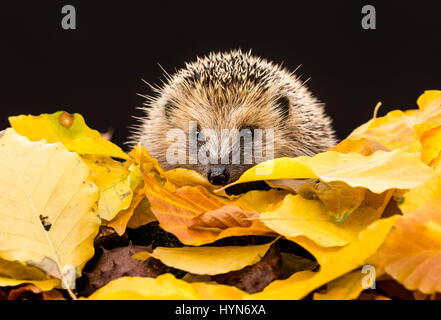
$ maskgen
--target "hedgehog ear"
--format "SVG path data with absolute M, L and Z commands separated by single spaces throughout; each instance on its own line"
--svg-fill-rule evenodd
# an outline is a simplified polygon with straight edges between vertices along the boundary
M 164 107 L 164 110 L 166 118 L 169 119 L 172 117 L 173 112 L 177 107 L 173 104 L 169 102 L 167 102 Z
M 281 96 L 276 100 L 275 105 L 276 109 L 278 110 L 283 119 L 287 119 L 289 115 L 290 111 L 290 100 L 285 96 Z

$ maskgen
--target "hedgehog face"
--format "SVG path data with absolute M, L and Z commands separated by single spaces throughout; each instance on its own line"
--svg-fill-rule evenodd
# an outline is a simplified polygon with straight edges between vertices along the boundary
M 269 91 L 241 93 L 241 83 L 233 84 L 219 88 L 176 86 L 172 96 L 167 96 L 162 106 L 157 110 L 163 114 L 156 116 L 156 121 L 161 121 L 161 130 L 155 134 L 163 143 L 159 155 L 156 148 L 148 148 L 149 142 L 144 143 L 153 156 L 163 160 L 164 147 L 170 152 L 171 158 L 167 158 L 167 150 L 165 153 L 166 159 L 160 163 L 167 169 L 178 167 L 194 169 L 208 178 L 210 182 L 216 185 L 224 185 L 238 179 L 243 172 L 257 163 L 274 157 L 275 150 L 281 151 L 286 130 L 280 128 L 287 126 L 289 101 L 285 96 L 275 98 Z M 185 156 L 184 161 L 176 161 L 181 149 Z M 156 123 L 152 128 L 157 128 L 160 123 Z M 195 149 L 189 147 L 192 142 Z M 154 109 L 150 115 L 154 117 Z M 190 161 L 195 157 L 198 161 Z
M 259 162 L 275 157 L 309 155 L 324 151 L 334 144 L 334 135 L 328 118 L 324 115 L 323 108 L 295 76 L 278 66 L 240 51 L 234 51 L 229 53 L 213 54 L 189 64 L 170 78 L 147 105 L 148 118 L 144 119 L 140 129 L 133 140 L 142 144 L 160 163 L 166 169 L 181 167 L 195 170 L 206 176 L 213 184 L 224 185 L 237 180 L 244 171 Z

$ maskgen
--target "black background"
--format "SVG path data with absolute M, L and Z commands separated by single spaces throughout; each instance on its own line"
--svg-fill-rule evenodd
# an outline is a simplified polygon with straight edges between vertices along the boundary
M 126 140 L 129 126 L 134 124 L 133 115 L 140 116 L 142 111 L 134 109 L 144 101 L 135 93 L 150 94 L 150 90 L 141 79 L 153 84 L 160 83 L 163 72 L 158 64 L 169 72 L 183 66 L 184 62 L 212 51 L 241 48 L 279 63 L 290 69 L 302 65 L 298 72 L 305 80 L 311 76 L 308 86 L 327 106 L 328 113 L 333 117 L 339 138 L 343 138 L 356 127 L 369 119 L 377 102 L 384 102 L 380 114 L 396 108 L 415 108 L 417 97 L 427 89 L 441 89 L 441 22 L 438 1 L 331 1 L 234 1 L 175 2 L 127 1 L 45 1 L 2 1 L 0 5 L 0 62 L 0 128 L 8 127 L 7 116 L 19 114 L 37 114 L 62 110 L 82 113 L 90 126 L 103 132 L 115 128 L 114 141 L 120 144 Z M 366 4 L 373 4 L 377 11 L 377 30 L 362 30 L 361 25 L 361 8 Z M 61 8 L 68 3 L 74 5 L 77 12 L 77 30 L 63 30 L 61 26 Z

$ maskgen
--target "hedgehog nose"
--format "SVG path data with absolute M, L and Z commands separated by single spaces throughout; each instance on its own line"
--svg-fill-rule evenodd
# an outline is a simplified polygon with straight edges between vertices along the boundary
M 210 182 L 214 185 L 224 185 L 228 182 L 229 178 L 229 174 L 227 169 L 224 167 L 213 167 L 209 169 L 208 174 L 208 178 Z

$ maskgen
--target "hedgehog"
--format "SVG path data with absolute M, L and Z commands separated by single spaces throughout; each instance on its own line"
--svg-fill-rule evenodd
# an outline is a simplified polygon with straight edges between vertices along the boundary
M 331 120 L 325 113 L 324 104 L 314 97 L 302 81 L 297 76 L 280 65 L 241 50 L 234 50 L 227 52 L 214 52 L 189 63 L 172 75 L 166 74 L 166 79 L 161 86 L 153 87 L 154 96 L 144 96 L 146 100 L 142 108 L 146 115 L 140 118 L 140 124 L 135 127 L 130 143 L 143 145 L 153 157 L 157 159 L 164 169 L 168 170 L 180 167 L 195 170 L 206 177 L 213 184 L 222 186 L 237 180 L 243 172 L 262 160 L 249 155 L 254 150 L 245 146 L 245 136 L 241 133 L 251 134 L 251 138 L 255 138 L 254 132 L 270 133 L 260 135 L 262 149 L 271 146 L 271 156 L 275 158 L 285 157 L 310 156 L 327 150 L 336 143 L 336 139 Z M 209 156 L 210 161 L 200 161 L 191 154 L 191 150 L 200 152 L 202 147 Z M 233 140 L 221 133 L 226 130 L 237 133 L 235 137 L 239 137 L 231 148 L 223 147 Z M 170 160 L 170 150 L 179 146 L 179 161 Z M 182 132 L 189 139 L 170 138 L 172 132 Z M 241 161 L 231 162 L 232 152 L 239 152 Z M 189 144 L 191 135 L 195 137 L 192 150 Z M 210 139 L 203 133 L 209 130 L 217 135 L 209 135 Z

